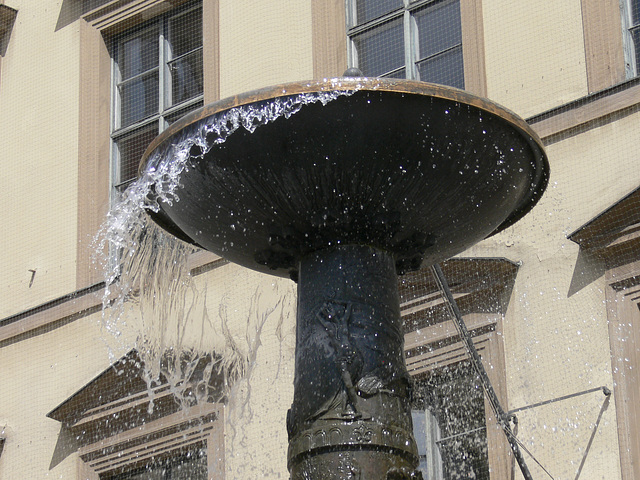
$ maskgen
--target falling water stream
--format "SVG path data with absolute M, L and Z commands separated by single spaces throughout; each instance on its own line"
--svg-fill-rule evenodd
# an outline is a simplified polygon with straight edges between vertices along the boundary
M 114 341 L 118 351 L 135 348 L 143 361 L 151 401 L 149 409 L 153 409 L 153 387 L 164 376 L 176 398 L 186 407 L 202 401 L 215 401 L 241 390 L 243 395 L 236 395 L 238 412 L 229 416 L 251 416 L 248 405 L 250 371 L 255 361 L 263 326 L 270 317 L 278 315 L 276 332 L 280 332 L 284 317 L 294 311 L 295 288 L 290 283 L 271 279 L 267 282 L 249 278 L 233 283 L 247 285 L 242 292 L 231 292 L 222 285 L 207 286 L 205 274 L 198 278 L 192 272 L 189 260 L 200 249 L 177 239 L 157 226 L 144 212 L 158 212 L 160 202 L 179 202 L 180 173 L 189 169 L 189 159 L 195 154 L 200 157 L 242 127 L 250 132 L 281 117 L 289 118 L 306 105 L 319 102 L 324 104 L 353 91 L 330 91 L 287 96 L 257 105 L 239 106 L 212 116 L 186 129 L 178 140 L 157 150 L 146 164 L 139 177 L 113 205 L 94 242 L 96 258 L 104 272 L 105 289 L 102 316 L 108 344 Z M 223 390 L 214 392 L 210 391 L 212 375 L 223 378 Z M 237 266 L 222 266 L 233 271 L 222 275 L 260 275 L 252 272 L 240 273 Z

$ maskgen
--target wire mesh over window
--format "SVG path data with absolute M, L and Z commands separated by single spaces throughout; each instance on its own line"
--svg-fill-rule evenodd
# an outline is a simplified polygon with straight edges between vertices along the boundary
M 186 453 L 178 454 L 171 452 L 169 456 L 139 467 L 128 470 L 118 474 L 108 474 L 99 476 L 101 480 L 204 480 L 208 479 L 206 448 L 203 447 L 187 451 Z
M 464 88 L 464 80 L 460 0 L 432 1 L 414 1 L 405 6 L 403 1 L 395 0 L 352 0 L 350 11 L 351 19 L 349 33 L 351 49 L 351 63 L 356 66 L 367 76 L 372 76 L 414 79 Z
M 623 11 L 623 24 L 627 25 L 628 34 L 626 39 L 627 49 L 628 76 L 636 76 L 640 75 L 640 0 L 625 0 Z
M 474 369 L 469 362 L 462 362 L 433 371 L 417 379 L 414 386 L 415 392 L 412 408 L 415 435 L 420 457 L 419 468 L 425 479 L 453 480 L 474 478 L 478 480 L 489 479 L 489 468 L 483 392 L 481 383 Z
M 203 94 L 203 64 L 202 9 L 199 1 L 155 19 L 151 22 L 119 36 L 114 42 L 114 87 L 115 113 L 112 137 L 114 144 L 114 186 L 121 191 L 136 177 L 138 164 L 143 153 L 152 140 L 171 123 L 191 110 L 202 106 Z

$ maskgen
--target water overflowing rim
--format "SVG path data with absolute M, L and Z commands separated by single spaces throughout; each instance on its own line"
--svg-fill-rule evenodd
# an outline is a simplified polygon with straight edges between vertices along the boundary
M 519 116 L 510 110 L 490 100 L 456 88 L 413 80 L 367 77 L 338 77 L 329 79 L 285 83 L 231 96 L 204 106 L 186 115 L 171 125 L 153 140 L 142 156 L 138 171 L 141 176 L 155 150 L 170 141 L 172 137 L 185 128 L 211 116 L 230 109 L 262 101 L 301 94 L 326 93 L 341 91 L 349 92 L 366 91 L 382 91 L 425 96 L 447 100 L 472 106 L 502 119 L 520 132 L 537 154 L 535 160 L 538 165 L 536 178 L 531 183 L 530 194 L 490 236 L 495 234 L 514 224 L 528 212 L 539 200 L 546 188 L 549 177 L 549 166 L 542 140 L 530 126 Z

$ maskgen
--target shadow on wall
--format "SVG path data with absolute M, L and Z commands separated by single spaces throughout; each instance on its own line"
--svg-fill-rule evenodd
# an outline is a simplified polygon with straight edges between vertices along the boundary
M 60 11 L 55 30 L 56 32 L 77 20 L 84 14 L 89 12 L 94 9 L 106 4 L 112 0 L 63 0 Z
M 79 447 L 79 444 L 75 435 L 71 431 L 71 430 L 62 425 L 60 429 L 50 465 L 49 467 L 50 471 L 54 468 L 70 455 L 77 451 Z
M 567 296 L 570 297 L 584 288 L 605 274 L 606 266 L 604 259 L 598 253 L 580 248 L 575 265 L 570 284 Z

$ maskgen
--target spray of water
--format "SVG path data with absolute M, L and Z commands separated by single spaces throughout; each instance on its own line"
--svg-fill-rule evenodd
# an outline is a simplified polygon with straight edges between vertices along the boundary
M 94 242 L 97 260 L 105 273 L 105 291 L 103 299 L 103 326 L 110 336 L 128 344 L 134 331 L 134 344 L 145 364 L 147 382 L 151 387 L 163 375 L 168 381 L 176 397 L 187 405 L 204 400 L 212 401 L 212 395 L 226 395 L 230 387 L 247 377 L 259 345 L 259 333 L 267 319 L 280 305 L 257 307 L 260 291 L 254 292 L 253 305 L 244 321 L 244 334 L 239 334 L 230 325 L 239 323 L 237 318 L 231 318 L 223 302 L 209 310 L 204 292 L 207 288 L 191 274 L 187 259 L 198 249 L 167 234 L 148 219 L 146 211 L 158 212 L 161 203 L 179 202 L 180 176 L 189 166 L 189 159 L 203 155 L 241 128 L 252 131 L 281 117 L 288 118 L 308 104 L 320 102 L 325 104 L 351 91 L 331 91 L 286 96 L 255 105 L 239 106 L 209 117 L 186 128 L 169 143 L 162 145 L 152 153 L 138 179 L 121 196 L 111 209 Z M 211 387 L 213 377 L 224 378 L 225 389 L 213 391 Z M 208 312 L 217 312 L 219 318 L 212 320 Z

